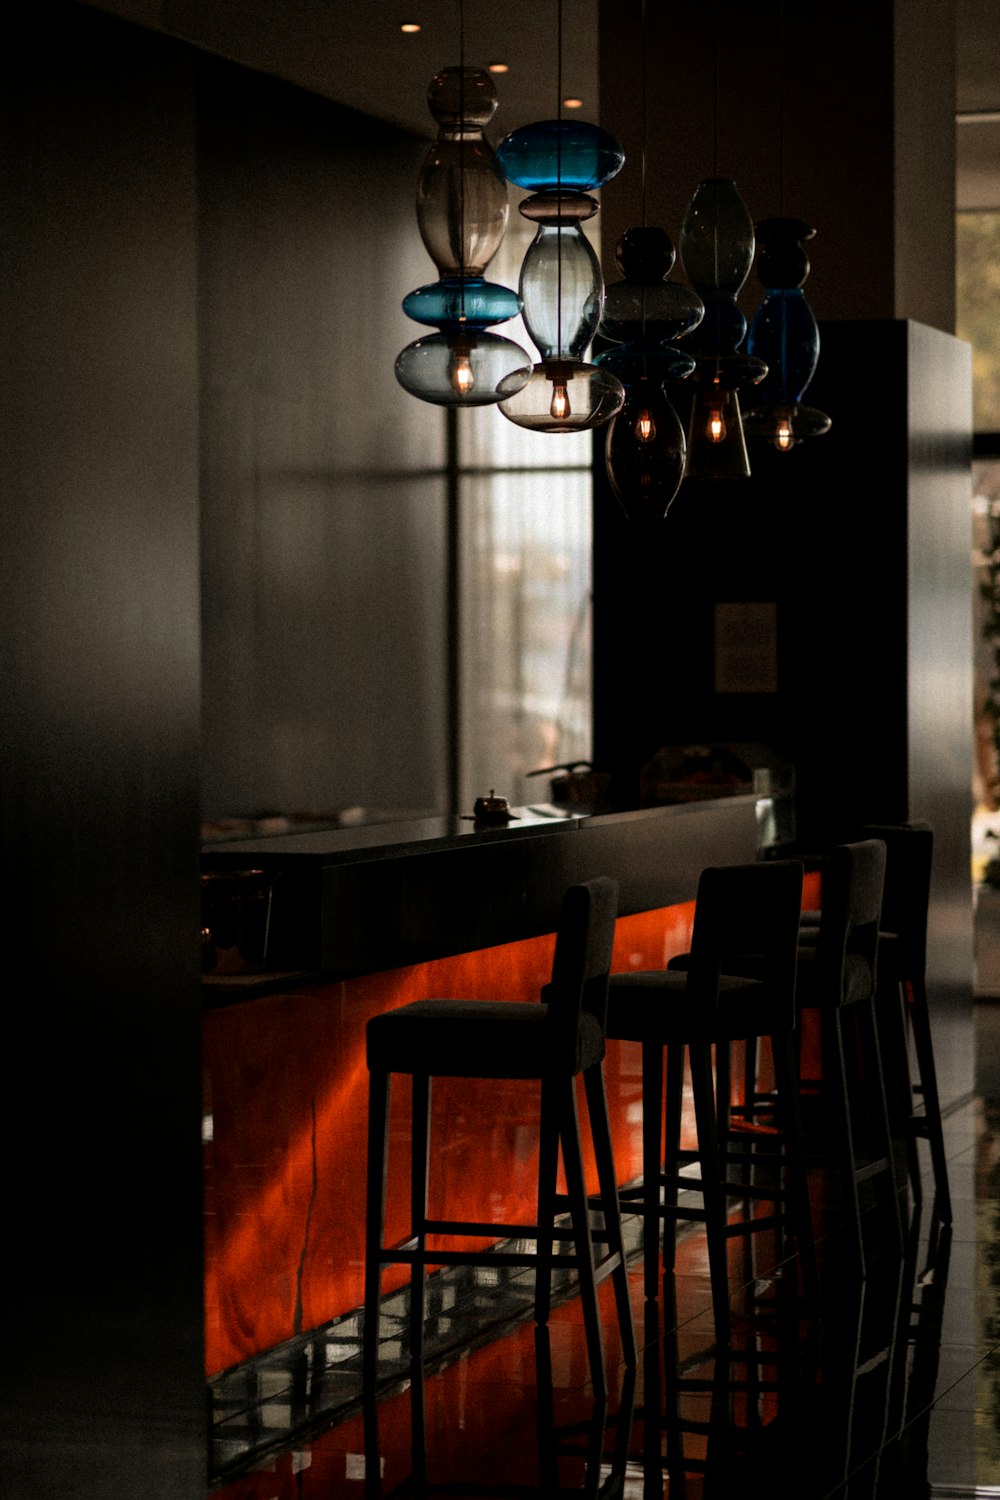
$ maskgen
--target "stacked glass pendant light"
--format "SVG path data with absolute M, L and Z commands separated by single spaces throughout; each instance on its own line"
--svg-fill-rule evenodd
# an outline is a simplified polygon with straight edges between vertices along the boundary
M 746 432 L 769 440 L 780 451 L 787 451 L 803 438 L 824 434 L 832 423 L 825 412 L 802 404 L 802 397 L 816 370 L 820 344 L 818 326 L 802 289 L 809 272 L 809 262 L 801 243 L 814 235 L 814 228 L 800 219 L 780 217 L 762 221 L 756 227 L 759 250 L 756 272 L 766 292 L 750 323 L 747 341 L 749 353 L 764 360 L 769 370 L 759 386 L 754 407 L 745 415 Z
M 496 153 L 508 179 L 531 194 L 520 205 L 521 214 L 539 227 L 522 263 L 519 286 L 525 324 L 540 356 L 524 386 L 501 401 L 500 412 L 516 425 L 540 432 L 563 433 L 593 428 L 611 419 L 624 403 L 624 389 L 616 375 L 583 359 L 601 320 L 604 290 L 599 261 L 583 230 L 583 224 L 597 212 L 598 201 L 590 195 L 622 169 L 625 153 L 612 135 L 587 121 L 555 119 L 522 127 L 506 137 Z
M 394 370 L 401 385 L 415 397 L 435 404 L 455 407 L 494 404 L 522 389 L 531 374 L 531 357 L 513 341 L 486 330 L 519 314 L 521 301 L 511 289 L 485 280 L 485 270 L 501 244 L 509 214 L 506 183 L 495 153 L 483 133 L 498 105 L 492 77 L 484 70 L 461 66 L 442 69 L 429 86 L 428 105 L 439 127 L 438 136 L 427 152 L 418 181 L 417 214 L 421 238 L 439 273 L 439 280 L 409 293 L 402 307 L 413 320 L 439 330 L 408 345 L 397 358 Z
M 627 230 L 616 247 L 616 262 L 624 278 L 607 286 L 600 334 L 617 345 L 598 355 L 595 363 L 619 377 L 625 387 L 625 403 L 609 425 L 605 449 L 606 467 L 612 488 L 629 519 L 662 519 L 683 478 L 686 450 L 683 427 L 666 391 L 669 383 L 683 380 L 695 370 L 695 357 L 672 343 L 698 325 L 705 311 L 701 298 L 688 287 L 667 280 L 676 256 L 670 236 L 662 228 L 644 225 Z

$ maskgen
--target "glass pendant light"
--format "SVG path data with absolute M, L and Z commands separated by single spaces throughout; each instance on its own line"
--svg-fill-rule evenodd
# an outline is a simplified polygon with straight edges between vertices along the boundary
M 598 258 L 583 231 L 583 223 L 597 213 L 598 203 L 590 194 L 617 174 L 624 162 L 624 153 L 614 137 L 591 122 L 558 118 L 522 127 L 508 135 L 496 151 L 505 176 L 531 194 L 520 206 L 521 214 L 539 227 L 522 263 L 519 285 L 524 322 L 540 357 L 524 387 L 501 402 L 500 410 L 512 423 L 535 431 L 566 433 L 596 427 L 611 419 L 624 403 L 624 389 L 615 375 L 582 358 L 600 323 L 603 301 L 603 283 Z M 561 4 L 560 0 L 558 94 L 561 109 Z
M 670 236 L 662 228 L 642 226 L 627 230 L 616 248 L 616 261 L 624 279 L 607 286 L 600 333 L 619 343 L 596 357 L 598 366 L 615 374 L 625 386 L 625 404 L 609 425 L 605 451 L 606 468 L 611 486 L 628 518 L 662 520 L 683 479 L 686 451 L 683 428 L 667 393 L 665 382 L 682 381 L 695 370 L 695 357 L 670 343 L 696 327 L 705 312 L 701 298 L 687 287 L 666 280 L 676 257 Z
M 750 472 L 739 402 L 739 386 L 760 382 L 768 371 L 764 360 L 738 351 L 748 327 L 736 300 L 752 265 L 755 248 L 754 225 L 733 180 L 716 177 L 703 180 L 697 187 L 686 212 L 680 235 L 680 255 L 689 280 L 705 301 L 705 317 L 690 338 L 697 365 L 691 379 L 695 389 L 688 438 L 686 477 L 731 478 L 748 477 Z
M 476 406 L 497 403 L 524 385 L 531 371 L 531 358 L 517 343 L 485 330 L 518 314 L 522 303 L 511 289 L 486 281 L 484 271 L 501 244 L 509 214 L 506 184 L 495 153 L 483 133 L 497 106 L 496 90 L 488 71 L 462 66 L 444 68 L 428 87 L 428 105 L 440 129 L 424 160 L 417 185 L 417 217 L 422 240 L 439 273 L 439 281 L 412 291 L 403 301 L 403 311 L 414 320 L 439 330 L 408 345 L 397 358 L 394 371 L 401 385 L 419 399 L 445 406 Z
M 768 373 L 759 386 L 759 402 L 745 416 L 745 431 L 768 440 L 780 451 L 788 451 L 801 439 L 826 433 L 832 422 L 825 412 L 802 404 L 802 397 L 815 372 L 820 349 L 819 328 L 802 290 L 810 265 L 801 242 L 812 237 L 815 229 L 800 219 L 776 218 L 760 222 L 756 228 L 761 247 L 757 271 L 766 292 L 752 319 L 747 339 L 749 352 L 767 361 Z

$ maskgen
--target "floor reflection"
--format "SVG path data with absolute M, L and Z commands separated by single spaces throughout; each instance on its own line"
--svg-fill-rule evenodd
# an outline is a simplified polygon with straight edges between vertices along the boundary
M 358 1371 L 357 1325 L 349 1320 L 289 1353 L 283 1366 L 242 1372 L 243 1390 L 217 1391 L 216 1500 L 306 1500 L 434 1495 L 683 1497 L 794 1495 L 806 1500 L 878 1500 L 1000 1492 L 1000 1102 L 976 1096 L 952 1110 L 945 1122 L 955 1220 L 950 1230 L 939 1225 L 930 1196 L 929 1162 L 924 1162 L 927 1192 L 921 1205 L 907 1201 L 905 1250 L 874 1255 L 864 1283 L 849 1273 L 834 1217 L 821 1242 L 821 1307 L 804 1303 L 794 1257 L 747 1260 L 737 1239 L 730 1264 L 734 1335 L 727 1351 L 715 1349 L 704 1238 L 698 1228 L 681 1239 L 677 1272 L 656 1301 L 643 1304 L 637 1221 L 632 1221 L 634 1314 L 642 1352 L 634 1382 L 621 1365 L 610 1285 L 601 1290 L 612 1394 L 606 1407 L 592 1399 L 578 1302 L 570 1295 L 555 1309 L 547 1338 L 536 1340 L 526 1288 L 515 1283 L 440 1284 L 429 1306 L 434 1353 L 420 1390 L 406 1380 L 406 1307 L 401 1297 L 386 1325 L 384 1394 L 378 1405 L 378 1448 L 366 1450 Z M 892 1242 L 876 1228 L 869 1242 L 884 1249 Z

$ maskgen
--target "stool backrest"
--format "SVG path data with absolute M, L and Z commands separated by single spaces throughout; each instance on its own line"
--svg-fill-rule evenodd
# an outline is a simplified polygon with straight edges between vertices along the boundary
M 895 934 L 901 974 L 922 979 L 926 968 L 927 931 L 933 860 L 933 828 L 928 822 L 915 822 L 896 825 L 866 825 L 859 833 L 859 837 L 880 839 L 886 844 L 886 862 L 881 923 L 882 934 Z
M 618 882 L 608 877 L 598 877 L 568 888 L 562 900 L 551 979 L 544 992 L 551 1024 L 557 1030 L 552 1044 L 567 1066 L 572 1068 L 581 1014 L 586 1011 L 596 1017 L 603 1033 L 606 1029 L 609 980 L 619 896 Z
M 841 1005 L 869 998 L 874 993 L 877 955 L 886 862 L 886 846 L 883 840 L 873 838 L 835 846 L 823 857 L 821 914 L 812 981 L 817 1004 Z
M 770 1001 L 787 1001 L 787 1021 L 789 1029 L 794 1025 L 796 968 L 804 866 L 797 860 L 774 861 L 705 868 L 699 878 L 686 989 L 690 1001 L 707 1020 L 718 1006 L 720 976 L 751 974 L 767 986 Z

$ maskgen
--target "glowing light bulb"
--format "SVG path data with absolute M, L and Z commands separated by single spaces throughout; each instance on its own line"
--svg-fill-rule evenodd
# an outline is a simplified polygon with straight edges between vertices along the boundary
M 474 377 L 469 358 L 467 353 L 457 352 L 454 359 L 450 375 L 452 386 L 459 395 L 464 395 L 472 389 L 474 382 Z
M 553 394 L 550 406 L 550 414 L 553 419 L 560 420 L 568 418 L 571 414 L 571 410 L 566 383 L 561 381 L 553 381 Z
M 793 446 L 795 439 L 792 432 L 791 421 L 787 418 L 782 418 L 779 422 L 774 440 L 775 446 L 782 451 L 787 451 Z
M 712 409 L 709 414 L 708 433 L 712 443 L 721 443 L 726 437 L 726 425 L 720 409 Z
M 649 443 L 655 439 L 657 431 L 651 412 L 645 408 L 641 408 L 633 429 L 636 440 L 643 443 Z

